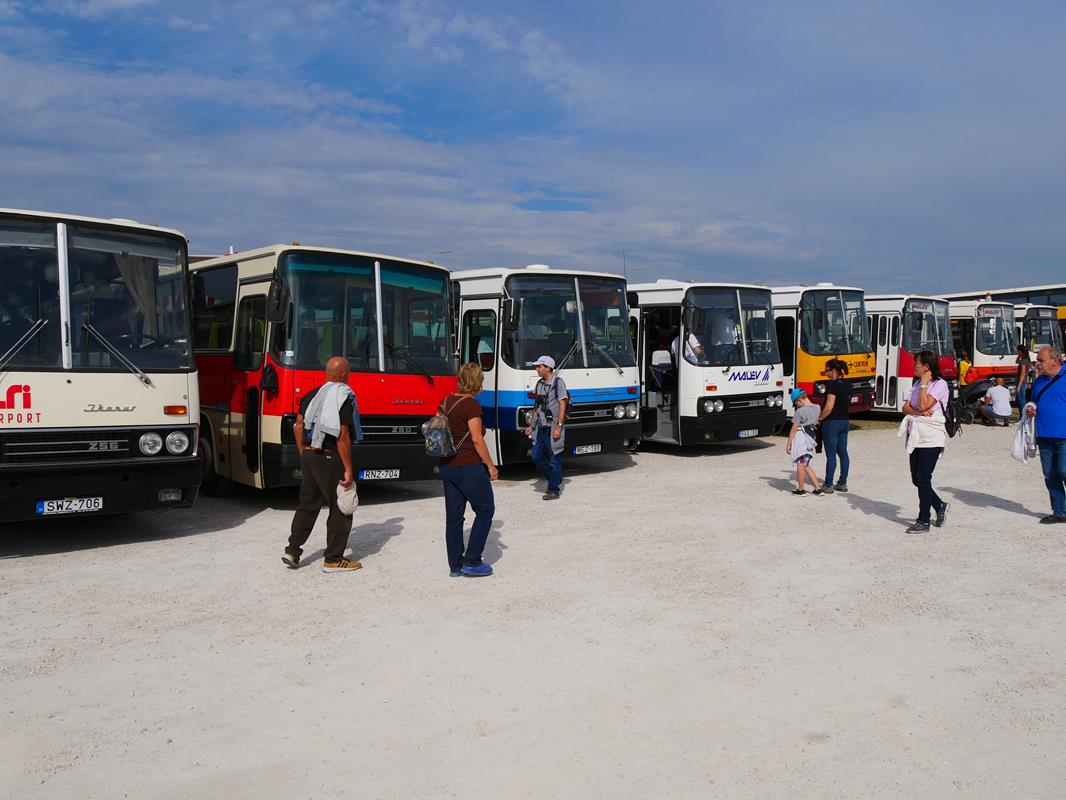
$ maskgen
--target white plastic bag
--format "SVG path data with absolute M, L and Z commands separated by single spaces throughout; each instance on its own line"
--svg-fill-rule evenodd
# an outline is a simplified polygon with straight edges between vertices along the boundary
M 1017 424 L 1011 447 L 1011 456 L 1025 465 L 1037 456 L 1037 448 L 1035 440 L 1035 421 L 1026 415 L 1023 410 L 1021 418 Z
M 346 489 L 340 484 L 337 485 L 337 499 L 338 509 L 346 516 L 352 516 L 358 507 L 358 497 L 354 480 L 351 485 Z

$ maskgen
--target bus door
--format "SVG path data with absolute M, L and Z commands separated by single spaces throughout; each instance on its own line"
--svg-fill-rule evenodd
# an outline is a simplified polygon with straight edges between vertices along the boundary
M 478 298 L 462 301 L 462 316 L 459 328 L 461 365 L 472 362 L 480 365 L 484 373 L 483 391 L 476 397 L 482 406 L 485 431 L 485 440 L 493 460 L 499 464 L 500 443 L 499 436 L 501 426 L 516 425 L 515 421 L 509 419 L 501 421 L 499 417 L 500 399 L 498 393 L 498 380 L 500 369 L 498 361 L 499 347 L 499 298 Z
M 250 486 L 263 487 L 260 467 L 261 445 L 260 423 L 262 404 L 260 385 L 263 364 L 266 326 L 266 282 L 239 287 L 233 362 L 230 384 L 230 403 L 223 429 L 230 468 L 230 476 L 233 480 Z
M 874 342 L 876 355 L 875 368 L 875 403 L 878 407 L 896 409 L 898 401 L 898 383 L 900 331 L 901 317 L 896 313 L 873 315 L 876 338 Z

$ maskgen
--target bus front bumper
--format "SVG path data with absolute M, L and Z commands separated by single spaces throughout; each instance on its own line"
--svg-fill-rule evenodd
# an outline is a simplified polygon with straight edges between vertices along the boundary
M 128 463 L 95 463 L 20 466 L 0 468 L 0 522 L 21 521 L 44 518 L 38 511 L 39 501 L 73 498 L 102 498 L 101 510 L 69 514 L 80 517 L 185 507 L 191 506 L 197 497 L 201 478 L 201 466 L 198 458 L 194 458 L 142 459 Z
M 565 428 L 565 443 L 564 458 L 613 452 L 622 452 L 637 445 L 641 438 L 642 430 L 640 418 L 621 421 L 609 421 L 593 423 L 568 424 Z M 501 463 L 506 464 L 528 460 L 534 442 L 521 431 L 504 430 L 500 432 L 501 456 Z
M 681 444 L 691 444 L 728 441 L 772 435 L 788 421 L 783 409 L 764 409 L 745 412 L 721 413 L 714 414 L 702 413 L 697 417 L 686 416 L 681 418 L 680 423 Z
M 361 443 L 352 447 L 353 474 L 359 482 L 383 480 L 424 480 L 433 477 L 437 459 L 426 455 L 424 443 L 420 441 L 399 443 Z M 299 453 L 295 444 L 264 443 L 262 447 L 262 465 L 264 486 L 268 488 L 300 485 L 301 479 Z

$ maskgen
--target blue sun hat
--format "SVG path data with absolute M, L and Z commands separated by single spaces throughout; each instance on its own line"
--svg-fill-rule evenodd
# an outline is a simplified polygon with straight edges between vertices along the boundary
M 791 401 L 794 403 L 801 397 L 806 395 L 806 392 L 802 389 L 797 388 L 790 391 L 790 395 Z

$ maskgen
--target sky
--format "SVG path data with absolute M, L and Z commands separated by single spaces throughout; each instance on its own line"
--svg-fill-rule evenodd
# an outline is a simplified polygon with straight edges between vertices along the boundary
M 1062 282 L 1066 234 L 1066 46 L 1066 6 L 1060 2 L 821 2 L 507 2 L 340 0 L 202 2 L 198 0 L 0 0 L 0 206 L 152 221 L 185 232 L 193 253 L 218 253 L 292 241 L 430 260 L 456 268 L 534 264 L 622 272 L 635 282 L 667 278 L 771 283 L 839 281 L 878 291 L 946 292 Z

